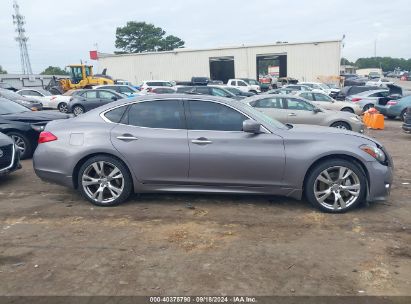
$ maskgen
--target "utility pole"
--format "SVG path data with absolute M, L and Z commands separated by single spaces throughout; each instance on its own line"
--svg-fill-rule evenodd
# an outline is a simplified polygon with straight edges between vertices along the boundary
M 27 45 L 28 37 L 26 37 L 25 32 L 24 26 L 25 22 L 25 16 L 21 15 L 19 10 L 19 6 L 16 0 L 14 0 L 13 5 L 14 10 L 15 14 L 13 16 L 13 22 L 16 27 L 16 31 L 18 35 L 15 39 L 19 43 L 20 53 L 20 57 L 22 69 L 22 73 L 29 75 L 33 74 L 29 57 L 28 52 Z
M 377 39 L 375 39 L 374 44 L 374 58 L 378 57 L 377 56 Z

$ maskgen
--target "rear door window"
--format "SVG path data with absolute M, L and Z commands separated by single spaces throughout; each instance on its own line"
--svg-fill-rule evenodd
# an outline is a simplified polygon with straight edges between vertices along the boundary
M 92 91 L 87 91 L 81 94 L 81 96 L 82 96 L 88 99 L 95 98 L 97 98 L 97 90 L 90 90 Z
M 152 101 L 141 102 L 131 105 L 126 116 L 125 120 L 127 124 L 134 126 L 150 128 L 173 129 L 185 129 L 185 118 L 183 102 L 179 100 L 154 100 Z
M 255 102 L 253 106 L 257 108 L 270 108 L 283 109 L 282 98 L 264 98 L 266 99 L 259 100 L 256 102 Z
M 288 109 L 293 110 L 312 111 L 313 111 L 315 107 L 309 103 L 305 101 L 293 98 L 287 98 L 287 105 Z

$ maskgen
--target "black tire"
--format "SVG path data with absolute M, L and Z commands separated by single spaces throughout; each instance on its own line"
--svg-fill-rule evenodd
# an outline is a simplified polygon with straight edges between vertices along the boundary
M 353 109 L 349 107 L 346 107 L 342 109 L 340 110 L 344 112 L 355 113 Z
M 332 213 L 342 213 L 346 212 L 355 208 L 365 201 L 367 190 L 367 180 L 364 172 L 360 165 L 353 161 L 349 161 L 342 159 L 336 158 L 325 160 L 319 163 L 313 168 L 309 171 L 305 182 L 304 189 L 304 193 L 306 198 L 312 205 L 321 210 L 325 212 Z M 350 169 L 358 177 L 360 184 L 360 189 L 359 194 L 356 200 L 350 205 L 345 208 L 337 209 L 331 209 L 326 207 L 320 203 L 317 199 L 315 195 L 315 183 L 318 176 L 325 170 L 340 166 Z
M 372 104 L 368 104 L 363 107 L 363 112 L 367 111 L 375 106 Z
M 22 159 L 26 159 L 31 157 L 33 153 L 33 144 L 29 139 L 27 136 L 20 132 L 16 131 L 12 131 L 5 133 L 10 137 L 11 137 L 16 144 L 20 149 L 20 158 Z M 24 144 L 24 149 L 23 151 L 23 146 L 20 144 Z
M 67 113 L 68 111 L 67 103 L 63 102 L 62 101 L 59 105 L 58 103 L 58 107 L 57 107 L 60 112 L 63 113 Z
M 396 118 L 396 116 L 388 115 L 386 116 L 387 118 L 392 120 Z
M 407 109 L 405 109 L 401 112 L 400 117 L 402 121 L 405 121 L 407 114 Z
M 334 122 L 330 127 L 339 128 L 339 129 L 352 130 L 351 126 L 347 123 L 342 121 L 336 121 L 338 122 Z
M 116 206 L 127 200 L 130 196 L 133 190 L 133 183 L 132 178 L 130 172 L 124 163 L 113 157 L 104 155 L 98 155 L 89 159 L 80 167 L 79 172 L 77 177 L 78 185 L 78 189 L 82 196 L 87 200 L 93 204 L 97 206 L 105 207 L 109 207 Z M 114 200 L 110 202 L 106 202 L 102 203 L 95 200 L 91 197 L 89 193 L 84 188 L 82 182 L 82 178 L 85 172 L 92 164 L 98 162 L 105 162 L 115 166 L 119 169 L 123 177 L 123 189 L 120 195 Z
M 83 106 L 79 105 L 75 105 L 72 109 L 72 113 L 76 116 L 80 115 L 85 113 L 85 110 Z

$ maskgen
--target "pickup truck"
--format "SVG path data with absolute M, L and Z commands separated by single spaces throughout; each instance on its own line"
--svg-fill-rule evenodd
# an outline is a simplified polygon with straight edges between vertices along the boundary
M 261 93 L 261 87 L 258 82 L 254 80 L 244 79 L 229 79 L 227 83 L 227 86 L 232 87 L 234 87 L 242 91 L 247 92 L 257 93 Z

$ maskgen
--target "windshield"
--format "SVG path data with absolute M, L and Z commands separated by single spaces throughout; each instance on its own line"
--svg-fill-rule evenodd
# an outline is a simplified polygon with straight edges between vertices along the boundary
M 242 91 L 234 87 L 226 87 L 228 88 L 223 88 L 226 90 L 236 95 L 240 95 Z
M 260 85 L 260 83 L 255 80 L 251 79 L 247 81 L 249 82 L 248 83 L 251 85 Z
M 49 91 L 41 89 L 36 90 L 45 96 L 52 96 L 52 95 Z
M 320 86 L 320 87 L 325 90 L 329 90 L 329 87 L 326 85 L 322 83 L 318 85 Z
M 22 98 L 22 96 L 17 93 L 7 90 L 1 90 L 0 92 L 0 96 L 4 97 L 8 99 L 14 100 L 17 99 L 21 100 Z
M 25 112 L 29 112 L 30 110 L 12 101 L 10 101 L 6 99 L 0 99 L 0 115 L 11 114 L 13 114 Z

